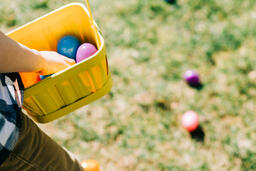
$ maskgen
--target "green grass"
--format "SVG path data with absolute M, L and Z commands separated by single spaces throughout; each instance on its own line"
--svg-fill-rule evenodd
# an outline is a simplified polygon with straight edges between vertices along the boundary
M 256 46 L 256 1 L 224 0 L 220 1 L 216 0 L 179 0 L 177 5 L 171 6 L 160 0 L 132 0 L 128 1 L 94 0 L 91 4 L 93 15 L 103 33 L 107 46 L 110 68 L 113 78 L 113 88 L 107 96 L 58 120 L 44 126 L 45 130 L 58 142 L 76 154 L 81 159 L 93 158 L 98 160 L 105 171 L 122 170 L 140 171 L 147 170 L 171 171 L 176 170 L 256 170 L 256 136 L 256 112 L 256 60 L 255 56 Z M 69 0 L 18 0 L 14 1 L 0 0 L 0 28 L 6 32 L 59 7 L 72 1 Z M 196 110 L 200 116 L 201 125 L 205 133 L 205 143 L 197 142 L 180 126 L 180 115 L 187 110 Z M 200 73 L 204 86 L 202 90 L 195 90 L 187 86 L 182 79 L 184 71 L 191 68 L 195 69 Z

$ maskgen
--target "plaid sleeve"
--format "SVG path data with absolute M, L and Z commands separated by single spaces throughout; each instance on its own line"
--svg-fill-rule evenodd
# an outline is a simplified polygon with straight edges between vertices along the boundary
M 9 154 L 13 149 L 17 141 L 19 136 L 19 132 L 20 124 L 19 115 L 21 110 L 21 106 L 23 97 L 23 86 L 21 82 L 21 80 L 18 74 L 17 73 L 13 73 L 11 74 L 0 74 L 0 164 L 7 158 Z
M 9 121 L 0 114 L 0 124 L 1 128 L 0 135 L 0 164 L 7 158 L 10 152 L 11 152 L 15 145 L 18 139 L 19 135 L 19 130 L 17 126 L 13 123 Z

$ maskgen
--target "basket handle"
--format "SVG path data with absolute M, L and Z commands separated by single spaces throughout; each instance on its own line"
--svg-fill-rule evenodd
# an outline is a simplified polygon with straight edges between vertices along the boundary
M 87 0 L 85 0 L 87 9 L 88 9 L 89 15 L 89 21 L 92 27 L 93 32 L 94 36 L 96 39 L 96 45 L 99 50 L 100 47 L 100 42 L 98 34 L 98 32 L 97 28 L 94 23 L 91 11 L 89 4 L 89 1 Z

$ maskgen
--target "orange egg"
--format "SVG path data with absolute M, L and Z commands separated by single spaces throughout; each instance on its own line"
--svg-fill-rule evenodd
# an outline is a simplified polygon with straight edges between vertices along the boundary
M 35 84 L 40 81 L 40 79 L 39 74 L 31 72 L 22 72 L 24 73 L 20 73 L 20 74 L 23 84 L 25 88 L 32 86 L 34 84 Z
M 84 169 L 84 171 L 100 171 L 100 167 L 99 163 L 95 160 L 87 160 L 82 162 L 82 166 Z

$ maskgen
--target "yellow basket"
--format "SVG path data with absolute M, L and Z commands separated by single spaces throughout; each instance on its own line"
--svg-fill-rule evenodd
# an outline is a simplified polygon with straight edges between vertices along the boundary
M 8 36 L 17 41 L 33 49 L 40 50 L 49 50 L 56 51 L 57 43 L 58 40 L 65 35 L 73 35 L 80 38 L 81 42 L 89 42 L 97 45 L 98 50 L 97 53 L 81 62 L 76 64 L 45 79 L 37 83 L 36 84 L 37 74 L 33 73 L 20 73 L 23 81 L 26 87 L 24 95 L 24 108 L 34 120 L 41 123 L 45 123 L 56 119 L 73 111 L 78 108 L 98 99 L 110 91 L 112 84 L 110 73 L 109 73 L 104 41 L 103 37 L 96 28 L 90 13 L 84 5 L 79 3 L 71 3 L 60 8 L 23 26 L 9 33 Z

